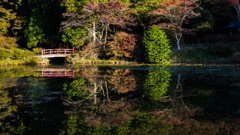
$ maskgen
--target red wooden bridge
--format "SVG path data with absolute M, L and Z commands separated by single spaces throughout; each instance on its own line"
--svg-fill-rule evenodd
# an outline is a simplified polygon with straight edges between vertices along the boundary
M 47 58 L 62 57 L 66 57 L 70 55 L 73 55 L 74 53 L 74 48 L 72 49 L 66 49 L 60 48 L 62 49 L 42 49 L 41 53 L 42 54 L 35 57 L 43 58 Z
M 42 71 L 42 77 L 70 77 L 75 76 L 75 75 L 74 71 Z

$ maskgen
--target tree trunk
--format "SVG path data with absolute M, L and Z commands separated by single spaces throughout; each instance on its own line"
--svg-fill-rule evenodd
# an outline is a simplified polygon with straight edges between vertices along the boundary
M 96 82 L 94 85 L 94 104 L 97 104 L 97 96 L 96 98 L 97 95 L 97 91 L 96 93 L 97 87 Z
M 177 49 L 180 50 L 180 44 L 179 43 L 181 38 L 177 39 L 177 44 L 176 42 L 177 46 Z
M 107 42 L 108 30 L 109 24 L 107 24 L 105 31 L 105 36 L 104 47 L 104 51 L 105 49 L 105 47 Z M 106 53 L 107 52 L 105 52 L 105 53 Z
M 95 20 L 93 23 L 93 44 L 95 44 L 96 39 L 95 35 L 96 37 L 95 30 Z

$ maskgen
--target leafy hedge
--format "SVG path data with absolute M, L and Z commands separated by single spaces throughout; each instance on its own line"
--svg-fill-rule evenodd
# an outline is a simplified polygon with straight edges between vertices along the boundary
M 17 60 L 27 60 L 32 59 L 32 58 L 35 54 L 33 52 L 26 50 L 15 48 L 14 48 L 10 50 L 11 49 L 0 48 L 0 60 L 12 59 Z
M 17 49 L 19 48 L 14 48 L 13 51 L 13 55 L 15 59 L 24 60 L 31 59 L 35 54 L 32 52 L 27 50 Z
M 0 48 L 0 60 L 10 59 L 13 58 L 13 52 L 12 51 L 8 49 Z

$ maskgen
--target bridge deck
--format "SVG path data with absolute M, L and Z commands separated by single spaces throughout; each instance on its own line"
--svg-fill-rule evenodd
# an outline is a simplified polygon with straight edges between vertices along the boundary
M 73 55 L 74 54 L 47 54 L 43 55 L 39 55 L 35 57 L 42 58 L 48 58 L 61 57 L 65 57 Z
M 40 69 L 36 70 L 38 71 L 74 71 L 72 69 L 68 68 L 42 68 Z

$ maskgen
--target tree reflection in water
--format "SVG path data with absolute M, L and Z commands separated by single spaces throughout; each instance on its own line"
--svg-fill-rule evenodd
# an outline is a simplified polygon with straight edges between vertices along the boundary
M 122 129 L 125 125 L 130 122 L 129 129 L 131 126 L 131 132 L 140 133 L 152 132 L 153 134 L 157 134 L 153 132 L 153 127 L 148 127 L 150 125 L 145 125 L 141 127 L 142 122 L 151 123 L 156 125 L 163 124 L 162 128 L 158 128 L 158 133 L 165 127 L 169 130 L 173 127 L 166 123 L 179 124 L 186 124 L 199 123 L 190 117 L 195 115 L 197 110 L 201 108 L 190 108 L 191 104 L 184 103 L 183 97 L 190 96 L 184 93 L 180 82 L 180 74 L 178 75 L 177 86 L 174 91 L 168 91 L 168 87 L 170 86 L 171 76 L 169 72 L 162 70 L 153 70 L 149 71 L 144 82 L 145 90 L 146 92 L 140 92 L 141 90 L 136 90 L 137 84 L 141 84 L 141 82 L 137 83 L 134 74 L 129 70 L 117 69 L 119 70 L 109 70 L 101 72 L 96 68 L 92 69 L 83 69 L 81 72 L 82 78 L 76 80 L 69 84 L 64 84 L 64 90 L 68 96 L 62 97 L 64 104 L 70 106 L 70 110 L 64 112 L 71 115 L 68 121 L 77 116 L 72 116 L 80 113 L 84 115 L 82 123 L 86 125 L 90 124 L 90 125 L 107 126 L 110 131 L 112 126 L 117 126 Z M 150 112 L 140 111 L 141 102 L 148 102 L 153 107 Z M 170 103 L 163 108 L 158 108 L 159 105 L 153 106 L 160 103 Z M 139 97 L 133 94 L 140 93 L 144 94 L 146 98 Z M 121 95 L 121 99 L 113 95 Z M 138 124 L 137 128 L 131 124 Z M 154 118 L 153 122 L 151 118 Z M 104 127 L 98 127 L 102 129 Z M 147 130 L 145 126 L 147 126 Z
M 169 85 L 170 87 L 170 80 L 171 80 L 170 78 L 171 74 L 166 71 L 160 70 L 150 70 L 146 78 L 145 85 L 145 89 L 147 90 L 147 94 L 155 100 L 158 100 L 165 95 L 166 95 L 166 94 L 168 90 Z
M 186 75 L 179 72 L 171 74 L 163 68 L 150 67 L 149 71 L 145 70 L 143 71 L 124 69 L 116 69 L 96 67 L 85 67 L 77 70 L 75 78 L 28 78 L 11 80 L 1 79 L 0 81 L 10 86 L 0 84 L 1 88 L 0 94 L 1 98 L 1 124 L 4 125 L 4 132 L 8 132 L 14 134 L 33 134 L 37 132 L 37 134 L 107 134 L 229 134 L 238 133 L 239 129 L 238 109 L 239 99 L 225 94 L 220 93 L 218 88 L 210 86 L 203 86 L 205 81 L 194 80 L 195 84 L 190 80 L 183 77 Z M 15 103 L 17 99 L 14 95 L 21 95 L 29 100 L 18 101 L 18 103 L 25 102 L 22 104 Z M 44 101 L 50 92 L 54 93 L 57 89 L 56 95 L 51 95 L 53 100 L 49 100 L 46 102 L 37 102 Z M 234 112 L 238 112 L 238 116 L 229 117 Z M 53 130 L 43 130 L 51 126 Z M 14 92 L 15 88 L 20 88 L 19 90 Z M 233 108 L 237 103 L 237 109 Z
M 18 95 L 16 88 L 12 89 L 9 88 L 16 87 L 17 85 L 17 79 L 13 78 L 8 78 L 10 79 L 1 79 L 1 83 L 6 82 L 4 83 L 9 85 L 0 85 L 0 128 L 0 133 L 3 134 L 7 134 L 11 131 L 13 133 L 18 134 L 22 134 L 26 132 L 24 131 L 26 127 L 25 127 L 23 122 L 22 119 L 19 119 L 17 123 L 18 126 L 16 127 L 12 126 L 11 123 L 15 121 L 13 118 L 16 114 L 18 111 L 18 104 L 19 106 L 22 102 L 22 95 Z
M 64 83 L 64 90 L 66 94 L 62 98 L 64 105 L 68 105 L 70 108 L 70 110 L 64 112 L 67 114 L 76 114 L 80 112 L 87 114 L 88 116 L 85 120 L 91 123 L 96 124 L 101 123 L 102 120 L 109 124 L 110 123 L 119 125 L 128 119 L 126 118 L 118 118 L 114 116 L 118 114 L 111 113 L 119 109 L 128 108 L 133 105 L 127 105 L 126 97 L 121 99 L 117 98 L 119 94 L 127 93 L 129 91 L 134 91 L 136 84 L 135 76 L 128 70 L 111 70 L 100 72 L 98 68 L 92 68 L 90 69 L 82 69 L 81 72 L 82 78 L 75 80 L 69 84 Z M 109 115 L 113 119 L 108 119 Z
M 198 121 L 195 120 L 190 117 L 198 114 L 202 108 L 195 106 L 189 102 L 186 103 L 183 98 L 186 97 L 196 96 L 190 92 L 185 93 L 180 82 L 181 76 L 179 73 L 178 75 L 176 89 L 167 97 L 161 99 L 162 102 L 165 102 L 170 104 L 163 110 L 155 112 L 166 120 L 163 121 L 177 124 L 185 124 L 189 126 L 189 125 L 193 124 L 197 125 L 199 124 Z

